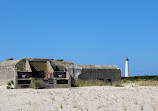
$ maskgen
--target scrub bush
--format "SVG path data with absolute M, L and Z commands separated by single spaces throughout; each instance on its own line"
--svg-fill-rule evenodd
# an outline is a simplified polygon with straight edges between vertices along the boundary
M 34 80 L 32 84 L 32 88 L 37 89 L 41 89 L 42 88 L 41 84 L 39 80 Z
M 13 87 L 12 87 L 14 84 L 13 80 L 9 80 L 11 81 L 8 81 L 6 88 L 7 89 L 13 89 Z
M 112 83 L 105 83 L 104 81 L 98 80 L 93 80 L 95 81 L 89 80 L 76 80 L 78 81 L 74 81 L 72 85 L 72 87 L 79 87 L 92 86 L 110 86 L 123 87 L 121 83 L 116 83 L 118 82 Z

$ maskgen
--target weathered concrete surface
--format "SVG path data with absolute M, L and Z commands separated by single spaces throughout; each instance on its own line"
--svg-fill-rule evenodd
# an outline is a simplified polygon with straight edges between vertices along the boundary
M 0 62 L 0 66 L 15 66 L 18 62 L 22 60 L 23 59 L 18 59 L 20 60 L 8 60 Z
M 60 64 L 62 63 L 58 61 L 51 60 L 51 66 L 53 67 L 54 71 L 65 71 L 65 69 L 64 65 Z
M 117 67 L 118 66 L 112 65 L 77 65 L 83 68 L 84 69 L 121 69 Z
M 32 72 L 29 62 L 30 61 L 26 61 L 26 71 L 31 72 Z
M 34 68 L 35 71 L 45 71 L 47 75 L 48 71 L 49 73 L 53 73 L 55 68 L 55 71 L 65 71 L 65 67 L 59 62 L 54 62 L 52 63 L 51 59 L 46 59 L 30 58 L 24 58 L 26 59 L 16 60 L 11 60 L 0 62 L 0 85 L 6 85 L 7 82 L 11 80 L 15 80 L 13 81 L 17 82 L 17 80 L 23 80 L 24 82 L 23 78 L 19 78 L 17 79 L 18 75 L 17 77 L 17 72 L 32 72 Z M 66 78 L 54 78 L 55 84 L 54 82 L 53 86 L 51 82 L 50 86 L 55 88 L 56 87 L 68 87 L 72 85 L 70 85 L 71 83 L 71 75 L 70 77 L 68 71 L 67 73 Z M 69 82 L 67 83 L 68 82 L 64 83 L 56 83 L 59 82 L 61 81 L 59 80 L 63 81 L 62 80 L 64 81 L 65 80 Z M 29 80 L 32 78 L 25 78 L 25 80 Z M 17 87 L 21 85 L 21 86 L 26 83 L 22 83 L 24 84 L 17 85 Z M 45 77 L 47 77 L 46 75 Z M 45 82 L 47 82 L 46 80 Z M 31 81 L 32 83 L 32 80 Z M 49 82 L 48 83 L 49 85 Z
M 54 71 L 49 61 L 47 61 L 47 72 L 53 73 Z
M 14 80 L 14 75 L 16 68 L 17 67 L 15 67 L 18 62 L 22 60 L 8 60 L 6 61 L 0 62 L 0 85 L 3 85 L 7 83 L 8 81 L 13 80 Z
M 81 67 L 77 65 L 71 65 L 67 64 L 66 66 L 65 64 L 66 71 L 70 73 L 69 74 L 73 77 L 74 80 L 78 80 L 78 76 L 82 73 L 82 67 Z
M 17 69 L 17 71 L 22 72 L 27 70 L 26 67 L 26 63 L 25 59 L 21 59 L 15 66 Z
M 74 78 L 72 79 L 79 80 L 77 79 L 84 80 L 102 80 L 106 82 L 120 82 L 121 80 L 121 71 L 117 66 L 111 65 L 74 65 L 64 64 L 65 67 L 67 72 L 71 73 L 69 74 Z
M 78 79 L 85 80 L 98 80 L 96 79 L 104 80 L 106 82 L 110 82 L 108 81 L 115 82 L 120 82 L 121 80 L 121 72 L 120 68 L 116 67 L 118 66 L 112 65 L 74 65 L 73 63 L 69 62 L 64 62 L 52 61 L 52 65 L 53 63 L 55 68 L 56 67 L 57 71 L 59 69 L 63 69 L 64 71 L 64 67 L 66 71 L 71 75 L 73 79 L 78 80 Z
M 14 78 L 15 67 L 13 66 L 0 66 L 0 85 L 8 84 L 7 83 L 7 81 L 13 80 Z
M 102 80 L 106 82 L 120 82 L 121 80 L 121 71 L 117 66 L 111 65 L 77 65 L 81 67 L 82 67 L 82 72 L 78 77 L 79 79 L 84 80 Z

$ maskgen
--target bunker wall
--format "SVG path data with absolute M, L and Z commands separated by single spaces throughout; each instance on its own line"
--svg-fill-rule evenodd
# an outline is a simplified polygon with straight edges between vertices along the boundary
M 52 60 L 51 59 L 51 63 L 50 61 L 52 67 L 54 71 L 65 71 L 65 69 L 64 64 L 63 66 L 60 62 Z
M 84 80 L 102 80 L 106 82 L 120 82 L 121 80 L 121 70 L 119 69 L 82 69 L 82 73 L 78 76 L 79 79 Z
M 66 71 L 69 72 L 69 73 L 73 79 L 78 80 L 78 76 L 82 73 L 82 67 L 81 67 L 77 65 L 65 65 Z
M 7 82 L 14 79 L 15 67 L 16 66 L 0 66 L 0 85 L 4 85 L 8 83 Z
M 26 61 L 24 60 L 22 60 L 16 64 L 17 71 L 20 72 L 26 71 Z

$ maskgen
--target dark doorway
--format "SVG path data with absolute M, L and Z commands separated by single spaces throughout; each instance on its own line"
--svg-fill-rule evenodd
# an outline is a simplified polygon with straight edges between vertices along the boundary
M 103 78 L 97 78 L 97 80 L 101 81 L 105 81 L 104 80 Z
M 109 83 L 112 83 L 111 79 L 107 79 L 108 84 Z

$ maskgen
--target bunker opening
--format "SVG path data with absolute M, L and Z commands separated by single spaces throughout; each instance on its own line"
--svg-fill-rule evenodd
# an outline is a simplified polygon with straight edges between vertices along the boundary
M 68 84 L 68 80 L 57 80 L 57 84 Z
M 18 80 L 18 84 L 30 84 L 31 82 L 31 80 Z
M 47 66 L 46 61 L 32 61 L 31 60 L 30 65 L 32 72 L 32 77 L 37 78 L 45 78 L 45 74 L 47 70 Z
M 103 78 L 97 78 L 97 80 L 101 81 L 105 81 L 104 80 Z

